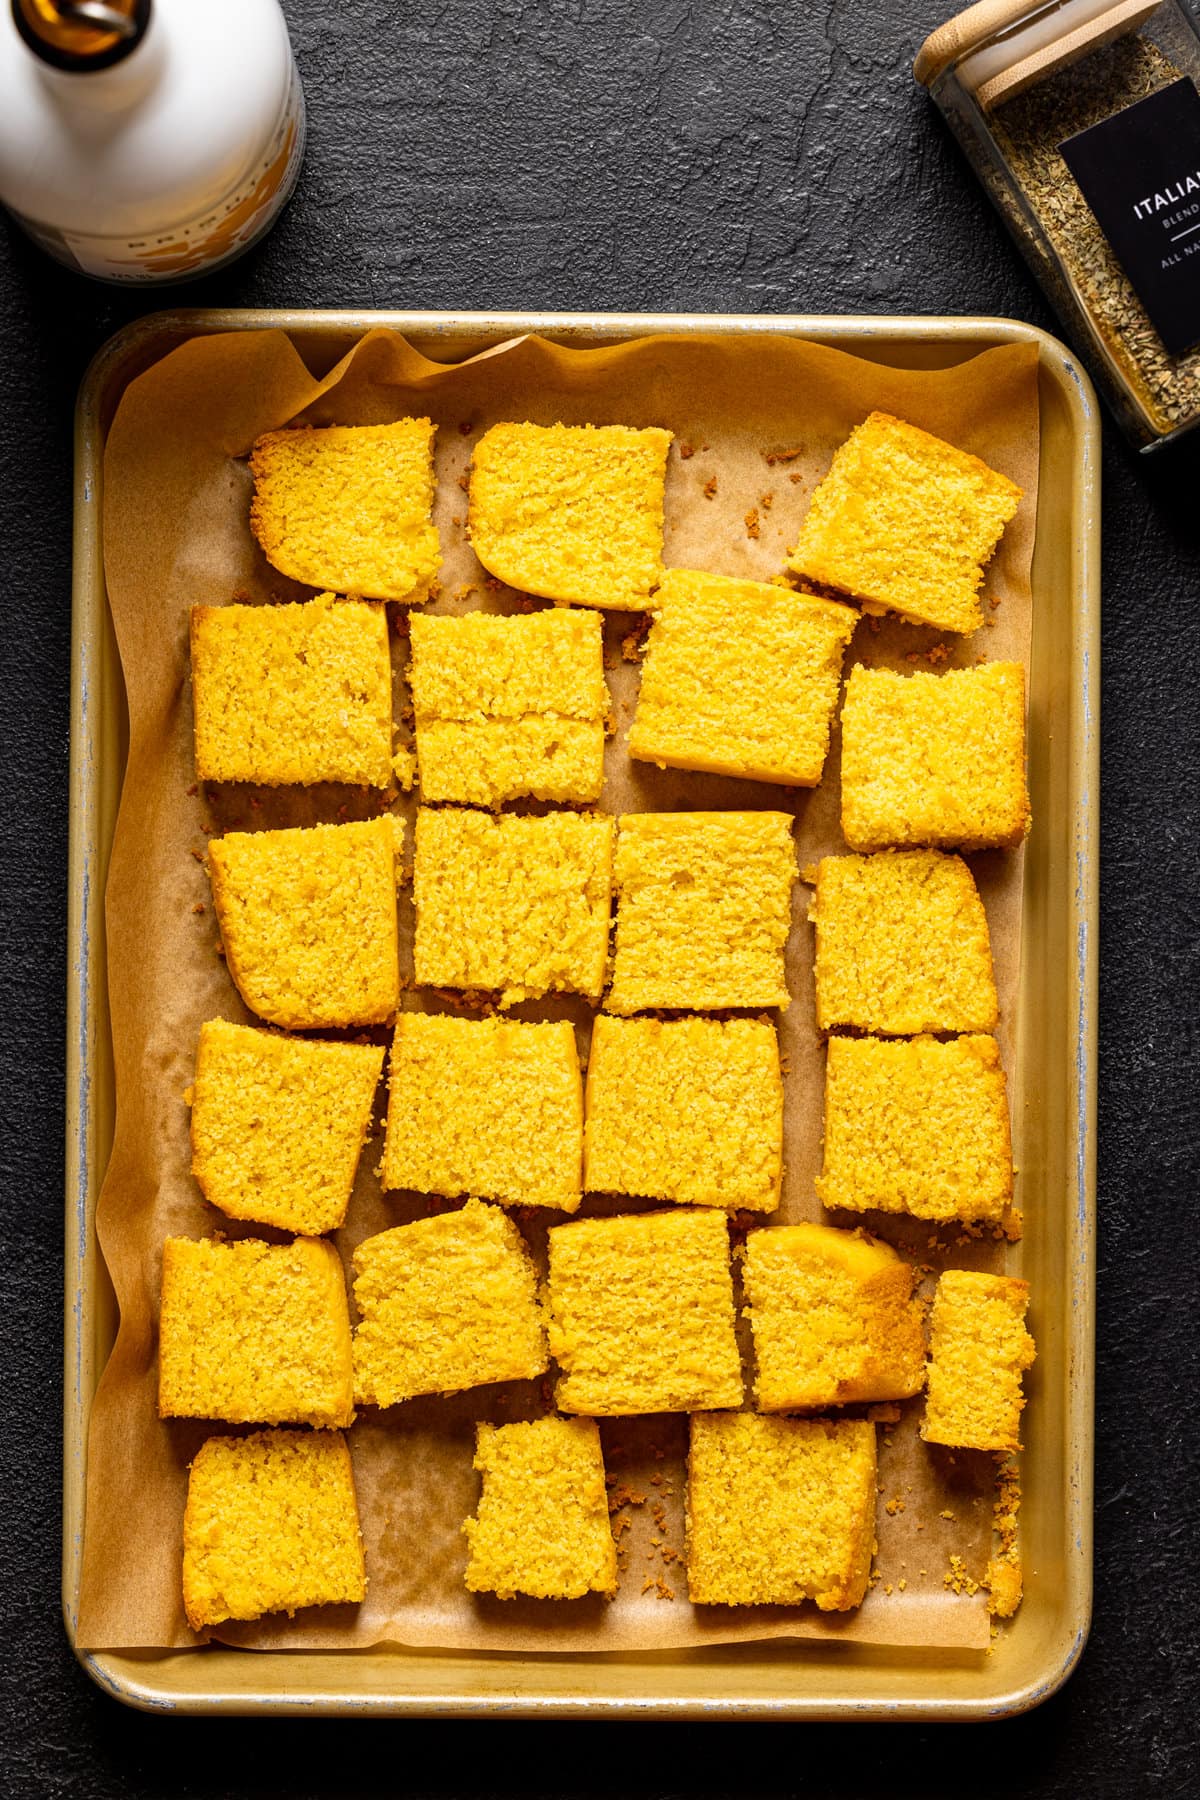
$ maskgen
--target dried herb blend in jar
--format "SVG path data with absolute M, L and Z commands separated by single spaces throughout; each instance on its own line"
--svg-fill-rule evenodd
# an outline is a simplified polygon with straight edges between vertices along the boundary
M 1195 21 L 1173 0 L 1042 0 L 985 0 L 934 33 L 917 57 L 916 72 L 932 94 L 1131 438 L 1142 448 L 1163 443 L 1200 422 L 1200 40 Z

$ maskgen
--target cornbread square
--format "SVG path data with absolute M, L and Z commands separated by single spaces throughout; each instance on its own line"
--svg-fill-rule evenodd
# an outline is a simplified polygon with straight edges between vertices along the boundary
M 610 915 L 613 820 L 604 816 L 558 812 L 541 817 L 495 816 L 475 810 L 420 808 L 417 819 L 414 882 L 416 921 L 414 956 L 415 979 L 419 985 L 498 991 L 502 1007 L 552 991 L 577 991 L 598 999 L 603 987 Z
M 817 1023 L 822 1032 L 846 1027 L 881 1036 L 899 1036 L 927 1032 L 992 1032 L 997 1024 L 998 1006 L 986 916 L 972 873 L 963 859 L 930 849 L 826 857 L 817 865 L 813 906 Z
M 237 1423 L 296 1423 L 340 1427 L 353 1421 L 351 1339 L 342 1263 L 333 1245 L 322 1239 L 302 1238 L 281 1246 L 250 1239 L 231 1242 L 168 1237 L 163 1250 L 159 1355 L 159 1410 L 161 1417 L 199 1417 Z
M 477 1514 L 463 1523 L 469 1546 L 465 1585 L 471 1592 L 491 1592 L 506 1600 L 519 1593 L 539 1598 L 575 1599 L 594 1591 L 611 1597 L 618 1585 L 617 1555 L 609 1518 L 603 1458 L 598 1428 L 593 1419 L 544 1417 L 528 1423 L 478 1424 L 474 1467 L 482 1473 L 482 1488 Z
M 890 846 L 925 845 L 969 850 L 1014 847 L 1022 842 L 1030 821 L 1025 776 L 1025 700 L 1023 667 L 1017 663 L 998 662 L 939 674 L 916 673 L 908 676 L 856 666 L 848 677 L 842 716 L 842 831 L 851 850 L 870 851 Z
M 436 429 L 428 418 L 407 418 L 385 425 L 291 429 L 270 432 L 256 440 L 249 460 L 255 488 L 250 514 L 251 528 L 269 562 L 285 575 L 315 587 L 355 596 L 420 602 L 440 564 L 440 545 L 431 517 L 434 498 L 433 445 Z
M 869 610 L 890 610 L 909 620 L 960 633 L 971 633 L 983 623 L 979 595 L 985 567 L 1020 501 L 1022 489 L 975 457 L 891 415 L 874 411 L 841 446 L 813 497 L 789 566 L 796 574 L 856 596 Z
M 344 1221 L 382 1067 L 384 1050 L 376 1046 L 300 1040 L 213 1019 L 201 1024 L 191 1105 L 192 1170 L 206 1199 L 226 1215 L 313 1237 L 338 1228 Z
M 912 1297 L 915 1271 L 888 1244 L 862 1234 L 809 1223 L 752 1232 L 746 1240 L 743 1281 L 757 1364 L 756 1406 L 762 1412 L 904 1398 L 919 1392 L 924 1382 L 925 1344 L 922 1308 Z
M 727 1220 L 720 1212 L 691 1210 L 576 1221 L 552 1228 L 548 1235 L 549 1257 L 550 1348 L 563 1373 L 556 1386 L 557 1403 L 562 1412 L 607 1415 L 692 1411 L 740 1405 L 743 1391 L 735 1329 Z
M 413 617 L 411 624 L 411 677 L 422 794 L 426 801 L 453 802 L 490 807 L 524 795 L 550 801 L 585 803 L 598 800 L 603 780 L 605 721 L 609 697 L 603 674 L 602 621 L 600 613 L 558 609 L 511 617 L 474 613 L 459 617 Z
M 187 1620 L 195 1632 L 227 1620 L 254 1620 L 267 1613 L 323 1604 L 358 1603 L 365 1597 L 366 1579 L 351 1459 L 341 1432 L 265 1431 L 245 1437 L 211 1437 L 201 1447 L 190 1468 L 183 1531 L 183 1595 Z
M 617 1015 L 652 1009 L 708 1010 L 732 1007 L 787 1007 L 789 1002 L 784 969 L 784 950 L 790 925 L 792 889 L 797 871 L 789 816 L 780 812 L 626 814 L 621 818 L 615 863 L 618 904 L 614 972 L 606 1008 Z
M 453 1197 L 469 1194 L 513 1204 L 551 1206 L 574 1212 L 580 1203 L 583 1125 L 582 1083 L 574 1030 L 570 1022 L 522 1023 L 492 1019 L 467 1020 L 435 1015 L 404 1014 L 398 1019 L 392 1048 L 386 1144 L 381 1175 L 384 1189 L 407 1189 Z
M 689 1597 L 694 1604 L 797 1604 L 811 1598 L 822 1611 L 854 1609 L 864 1598 L 875 1544 L 876 1446 L 874 1426 L 868 1421 L 773 1418 L 746 1413 L 700 1415 L 692 1419 L 687 1491 L 687 1568 Z
M 292 1029 L 373 1024 L 389 1020 L 398 1005 L 400 986 L 396 899 L 403 821 L 389 814 L 370 821 L 249 833 L 233 832 L 209 841 L 208 860 L 214 905 L 230 975 L 247 1007 L 271 1023 Z
M 526 423 L 498 423 L 476 443 L 470 487 L 469 528 L 473 550 L 483 566 L 507 585 L 550 599 L 615 609 L 642 610 L 661 577 L 665 469 L 672 433 L 658 428 L 637 429 L 622 425 L 542 426 Z
M 622 1019 L 601 1015 L 594 1021 L 586 1083 L 585 1186 L 590 1191 L 633 1195 L 729 1208 L 773 1211 L 779 1204 L 782 1159 L 783 1091 L 775 1026 L 764 1021 Z
M 1005 1077 L 994 1037 L 970 1034 L 945 1042 L 922 1036 L 903 1041 L 831 1038 L 828 1047 L 825 1106 L 824 1169 L 815 1186 L 826 1207 L 905 1213 L 928 1220 L 1000 1218 L 1012 1198 L 1012 1161 Z
M 190 618 L 196 776 L 202 781 L 238 781 L 270 785 L 342 782 L 384 788 L 390 784 L 392 727 L 391 670 L 385 609 L 381 603 L 341 600 L 325 593 L 306 603 L 282 605 L 194 606 Z
M 353 1254 L 354 1295 L 360 1318 L 354 1337 L 355 1394 L 358 1402 L 386 1407 L 421 1394 L 448 1393 L 489 1383 L 533 1378 L 543 1373 L 548 1364 L 535 1268 L 517 1228 L 501 1209 L 472 1199 L 460 1210 L 400 1226 L 364 1240 Z
M 1020 1415 L 1025 1403 L 1022 1387 L 1023 1373 L 1035 1362 L 1035 1345 L 1024 1324 L 1030 1289 L 1024 1280 L 972 1271 L 946 1270 L 938 1281 L 931 1316 L 931 1352 L 925 1413 L 919 1432 L 925 1440 L 957 1447 L 1009 1452 L 1019 1450 Z
M 830 725 L 839 692 L 843 654 L 859 618 L 849 606 L 775 585 L 675 569 L 666 574 L 654 600 L 655 613 L 643 664 L 636 713 L 627 739 L 630 756 L 657 764 L 810 787 L 819 783 L 829 743 Z

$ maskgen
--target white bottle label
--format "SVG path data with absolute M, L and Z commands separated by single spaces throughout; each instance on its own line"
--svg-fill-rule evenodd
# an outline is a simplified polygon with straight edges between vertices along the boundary
M 207 273 L 242 253 L 267 230 L 293 189 L 303 155 L 305 135 L 305 108 L 298 74 L 293 60 L 283 105 L 277 122 L 257 163 L 218 205 L 165 231 L 133 238 L 69 233 L 14 212 L 26 232 L 45 250 L 81 272 L 114 282 L 136 284 L 157 280 L 180 281 Z

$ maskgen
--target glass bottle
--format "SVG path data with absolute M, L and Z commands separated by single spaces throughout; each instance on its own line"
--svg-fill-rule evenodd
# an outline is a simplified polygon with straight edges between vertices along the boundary
M 1200 423 L 1200 30 L 1191 9 L 1173 0 L 984 0 L 933 33 L 917 56 L 913 72 L 929 90 L 1131 440 L 1141 449 L 1166 444 Z
M 304 149 L 305 117 L 300 85 L 279 0 L 9 0 L 0 0 L 0 200 L 31 237 L 58 260 L 81 272 L 120 284 L 176 281 L 204 275 L 246 251 L 268 230 L 294 187 Z

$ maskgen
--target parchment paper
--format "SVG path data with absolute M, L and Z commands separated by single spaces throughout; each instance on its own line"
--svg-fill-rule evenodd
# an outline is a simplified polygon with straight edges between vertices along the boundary
M 530 602 L 487 581 L 465 542 L 465 475 L 475 438 L 495 419 L 667 425 L 676 435 L 668 469 L 666 563 L 763 578 L 776 574 L 835 446 L 873 407 L 890 410 L 980 455 L 1026 491 L 987 577 L 987 625 L 966 641 L 891 621 L 862 621 L 847 658 L 905 669 L 1028 656 L 1038 446 L 1036 349 L 1001 346 L 949 371 L 895 370 L 816 345 L 770 337 L 661 337 L 585 352 L 523 338 L 459 366 L 432 364 L 396 335 L 375 330 L 320 381 L 281 332 L 239 333 L 190 340 L 129 385 L 112 426 L 105 461 L 104 532 L 109 593 L 130 702 L 130 751 L 107 891 L 107 949 L 117 1084 L 117 1134 L 96 1223 L 120 1307 L 120 1331 L 91 1413 L 80 1647 L 174 1647 L 197 1643 L 182 1615 L 179 1566 L 187 1463 L 212 1426 L 156 1418 L 156 1334 L 162 1239 L 169 1234 L 277 1235 L 228 1221 L 204 1203 L 190 1174 L 188 1088 L 199 1024 L 208 1016 L 248 1019 L 220 958 L 203 857 L 211 833 L 366 815 L 388 803 L 412 819 L 411 796 L 381 800 L 354 789 L 195 788 L 187 640 L 190 605 L 306 596 L 262 560 L 246 524 L 251 484 L 243 458 L 257 434 L 293 421 L 363 423 L 427 412 L 439 422 L 437 518 L 445 556 L 436 611 L 515 610 Z M 981 1577 L 990 1542 L 991 1460 L 919 1444 L 919 1399 L 880 1427 L 879 1577 L 858 1613 L 829 1617 L 811 1609 L 691 1608 L 682 1572 L 685 1420 L 669 1417 L 603 1423 L 625 1573 L 615 1602 L 501 1602 L 465 1593 L 462 1519 L 474 1510 L 473 1422 L 534 1416 L 552 1405 L 550 1382 L 500 1386 L 363 1414 L 350 1433 L 371 1584 L 365 1604 L 221 1630 L 224 1640 L 257 1647 L 469 1646 L 493 1651 L 648 1650 L 787 1636 L 980 1649 L 989 1641 L 983 1600 L 945 1590 L 949 1555 Z M 606 620 L 606 664 L 617 728 L 608 748 L 605 810 L 791 808 L 802 866 L 840 845 L 837 743 L 815 793 L 630 763 L 623 746 L 636 692 L 636 616 Z M 777 1223 L 822 1215 L 812 1187 L 820 1156 L 823 1053 L 814 1028 L 808 888 L 798 884 L 787 960 L 792 1002 L 780 1025 L 786 1073 L 786 1181 Z M 1019 951 L 1022 856 L 1018 853 L 973 858 L 988 912 L 1001 1002 L 1000 1042 L 1010 1068 Z M 837 1224 L 865 1223 L 931 1266 L 1005 1266 L 1006 1250 L 993 1240 L 892 1218 L 844 1216 Z M 340 1250 L 346 1259 L 363 1236 L 451 1204 L 379 1192 L 379 1136 L 367 1145 Z M 572 1017 L 585 1052 L 591 1013 L 585 1002 L 567 998 L 515 1008 L 515 1017 Z M 403 717 L 406 622 L 394 607 L 397 717 Z M 411 889 L 400 900 L 405 977 L 411 978 Z M 521 1217 L 537 1255 L 556 1213 Z M 407 992 L 405 1007 L 456 1007 L 454 997 Z

